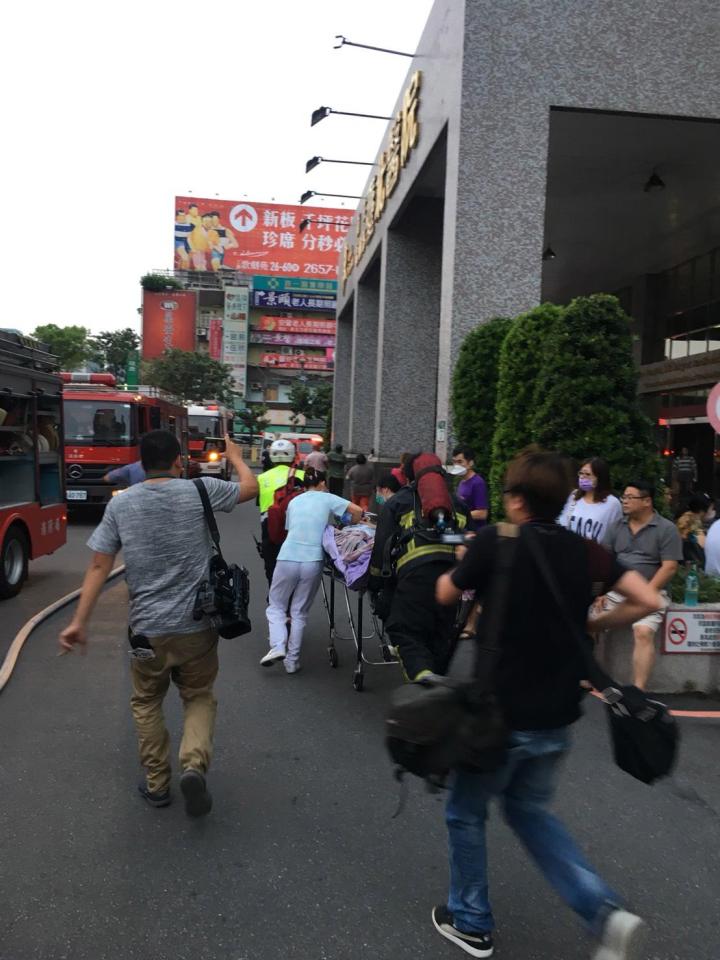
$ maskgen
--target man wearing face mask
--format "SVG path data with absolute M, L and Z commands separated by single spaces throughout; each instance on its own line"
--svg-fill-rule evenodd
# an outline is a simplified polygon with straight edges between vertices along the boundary
M 488 498 L 486 482 L 482 476 L 475 471 L 475 451 L 467 445 L 458 445 L 453 451 L 453 467 L 450 472 L 454 475 L 462 478 L 457 490 L 458 497 L 465 503 L 469 510 L 471 519 L 469 526 L 469 530 L 478 530 L 486 525 L 488 516 Z

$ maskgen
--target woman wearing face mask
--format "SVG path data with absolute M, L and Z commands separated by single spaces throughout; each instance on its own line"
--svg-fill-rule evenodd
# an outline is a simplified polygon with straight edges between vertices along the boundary
M 571 495 L 558 521 L 560 525 L 579 534 L 585 538 L 602 542 L 609 528 L 622 517 L 622 508 L 619 500 L 611 492 L 610 474 L 607 462 L 601 458 L 593 457 L 583 462 L 578 473 L 578 487 Z

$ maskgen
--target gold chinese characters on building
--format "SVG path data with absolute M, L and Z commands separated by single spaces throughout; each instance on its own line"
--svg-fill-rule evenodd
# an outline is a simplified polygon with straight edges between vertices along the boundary
M 392 123 L 387 147 L 380 155 L 377 174 L 373 177 L 356 213 L 355 245 L 353 247 L 346 239 L 342 257 L 342 287 L 343 291 L 353 270 L 360 262 L 374 234 L 376 224 L 382 216 L 388 199 L 392 196 L 400 177 L 401 170 L 406 166 L 412 150 L 417 144 L 419 137 L 418 111 L 422 73 L 419 69 L 414 74 L 403 96 L 402 106 Z

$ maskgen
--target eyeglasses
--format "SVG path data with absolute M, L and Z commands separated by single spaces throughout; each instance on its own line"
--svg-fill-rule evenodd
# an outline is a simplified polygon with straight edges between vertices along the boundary
M 649 499 L 649 496 L 645 495 L 634 495 L 622 494 L 620 497 L 621 500 L 640 500 Z

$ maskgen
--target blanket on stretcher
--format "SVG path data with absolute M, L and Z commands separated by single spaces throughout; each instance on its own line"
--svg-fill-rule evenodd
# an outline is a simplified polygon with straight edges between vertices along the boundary
M 369 525 L 359 524 L 340 529 L 327 525 L 323 537 L 323 547 L 337 569 L 343 576 L 348 587 L 352 588 L 362 580 L 368 572 L 375 535 L 375 528 Z

